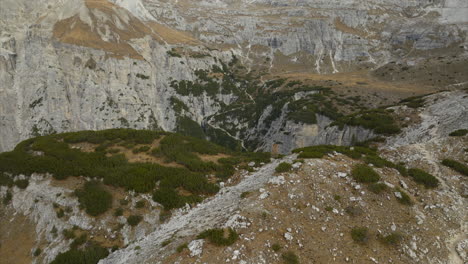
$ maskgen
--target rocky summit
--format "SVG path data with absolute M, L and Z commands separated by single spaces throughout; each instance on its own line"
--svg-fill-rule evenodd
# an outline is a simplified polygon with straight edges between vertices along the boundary
M 467 209 L 468 185 L 468 0 L 201 0 L 0 0 L 0 264 L 45 263 L 59 264 L 224 263 L 248 264 L 287 263 L 468 263 Z

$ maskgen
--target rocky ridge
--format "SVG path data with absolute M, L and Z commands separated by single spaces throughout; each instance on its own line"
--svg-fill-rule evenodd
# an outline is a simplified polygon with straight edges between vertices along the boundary
M 178 131 L 181 125 L 178 112 L 174 108 L 172 97 L 182 102 L 189 109 L 182 114 L 202 126 L 209 124 L 210 117 L 222 113 L 225 107 L 239 100 L 239 95 L 222 89 L 210 96 L 205 92 L 196 96 L 183 96 L 170 85 L 173 80 L 196 81 L 196 70 L 212 71 L 213 66 L 221 67 L 236 58 L 247 74 L 256 72 L 260 82 L 279 74 L 294 74 L 298 72 L 329 73 L 372 70 L 393 61 L 398 67 L 396 77 L 394 68 L 378 72 L 394 79 L 416 67 L 424 64 L 425 59 L 436 54 L 444 57 L 434 65 L 444 65 L 446 60 L 455 56 L 459 61 L 453 64 L 455 68 L 434 80 L 440 89 L 447 85 L 463 85 L 467 81 L 459 68 L 466 67 L 466 19 L 463 15 L 468 6 L 462 1 L 406 1 L 402 3 L 391 1 L 350 1 L 346 2 L 304 1 L 285 3 L 266 1 L 203 1 L 195 3 L 188 1 L 136 1 L 44 0 L 35 2 L 2 0 L 0 50 L 0 124 L 1 130 L 0 151 L 11 150 L 16 143 L 32 136 L 57 132 L 124 127 Z M 347 128 L 342 132 L 326 127 L 329 123 L 326 118 L 318 116 L 320 123 L 315 126 L 289 122 L 285 128 L 296 131 L 288 136 L 272 129 L 265 137 L 258 137 L 256 128 L 248 133 L 225 133 L 229 128 L 217 124 L 211 129 L 232 139 L 245 141 L 258 140 L 258 149 L 285 153 L 304 144 L 348 144 L 354 137 L 364 141 L 371 133 L 360 128 Z M 268 125 L 259 123 L 258 129 L 263 130 Z M 275 146 L 276 142 L 282 142 L 280 147 Z
M 33 223 L 36 231 L 34 248 L 40 247 L 44 250 L 40 258 L 35 258 L 33 263 L 47 263 L 59 253 L 66 250 L 70 243 L 60 235 L 64 229 L 71 229 L 75 226 L 107 241 L 119 240 L 123 248 L 114 252 L 99 263 L 191 263 L 195 262 L 214 263 L 226 262 L 241 263 L 279 263 L 282 252 L 293 251 L 302 259 L 320 263 L 332 261 L 342 263 L 380 263 L 389 259 L 401 263 L 466 263 L 466 197 L 468 185 L 465 177 L 440 164 L 441 159 L 450 158 L 462 161 L 466 159 L 467 137 L 447 137 L 454 130 L 466 128 L 466 93 L 458 91 L 432 95 L 426 98 L 426 107 L 414 110 L 401 106 L 393 108 L 397 112 L 417 111 L 420 120 L 404 129 L 401 135 L 390 137 L 380 148 L 381 155 L 394 163 L 405 162 L 406 166 L 422 168 L 437 177 L 441 184 L 435 189 L 426 189 L 392 168 L 375 168 L 381 176 L 381 182 L 389 188 L 381 194 L 375 194 L 364 184 L 357 183 L 351 176 L 352 166 L 360 162 L 338 153 L 332 153 L 321 159 L 310 159 L 298 160 L 296 154 L 277 159 L 251 172 L 241 171 L 237 179 L 221 184 L 222 189 L 217 195 L 192 208 L 188 207 L 173 212 L 173 216 L 166 222 L 159 220 L 159 210 L 144 211 L 145 217 L 141 224 L 134 228 L 127 226 L 121 229 L 113 229 L 114 224 L 125 223 L 125 218 L 108 216 L 95 219 L 85 214 L 77 208 L 77 199 L 67 194 L 81 181 L 64 183 L 52 181 L 48 175 L 36 175 L 31 178 L 29 186 L 23 190 L 13 186 L 13 200 L 5 209 L 5 221 L 12 221 L 24 215 Z M 239 241 L 226 248 L 214 246 L 203 240 L 195 239 L 200 232 L 213 227 L 232 227 L 240 234 Z M 351 240 L 350 230 L 357 226 L 368 226 L 371 236 L 367 245 L 361 247 Z M 388 246 L 380 242 L 379 237 L 397 232 L 404 237 L 398 246 Z M 275 169 L 281 161 L 291 163 L 293 168 L 290 172 L 276 174 Z M 413 202 L 413 206 L 401 205 L 397 200 L 401 192 L 407 193 Z M 136 196 L 131 199 L 133 209 L 135 200 L 144 199 L 153 206 L 159 206 L 146 196 Z M 58 218 L 57 208 L 64 208 L 67 212 L 67 218 Z M 280 244 L 283 249 L 279 252 L 272 250 L 273 244 Z M 175 249 L 185 243 L 189 245 L 179 253 Z M 122 193 L 117 195 L 126 199 L 135 195 Z M 3 186 L 0 192 L 4 198 L 6 190 Z M 439 127 L 430 126 L 436 122 Z

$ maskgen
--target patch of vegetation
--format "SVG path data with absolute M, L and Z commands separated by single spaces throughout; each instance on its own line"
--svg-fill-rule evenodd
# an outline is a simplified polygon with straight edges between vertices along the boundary
M 241 193 L 240 197 L 243 199 L 247 197 L 249 197 L 247 196 L 251 193 L 249 192 L 244 192 L 242 193 Z
M 408 169 L 408 173 L 411 178 L 416 182 L 422 184 L 427 188 L 436 188 L 439 184 L 439 182 L 437 178 L 430 174 L 420 169 L 416 168 Z
M 131 226 L 137 226 L 143 219 L 144 218 L 140 215 L 130 215 L 127 219 L 127 223 Z
M 42 252 L 43 251 L 39 248 L 36 248 L 33 253 L 34 258 L 35 257 L 38 257 Z
M 455 131 L 454 131 L 449 134 L 449 136 L 456 137 L 460 137 L 464 136 L 468 134 L 468 129 L 460 129 Z
M 141 79 L 146 80 L 150 78 L 149 76 L 142 74 L 138 73 L 137 72 L 136 77 Z
M 202 128 L 198 123 L 187 117 L 179 117 L 181 116 L 177 117 L 177 121 L 176 132 L 186 136 L 190 136 L 202 139 L 205 139 L 205 134 Z
M 172 50 L 167 51 L 167 54 L 172 57 L 174 57 L 181 58 L 182 56 L 178 53 L 177 52 L 174 47 Z
M 350 126 L 360 126 L 369 129 L 373 130 L 375 133 L 387 135 L 396 134 L 400 132 L 400 129 L 396 122 L 389 112 L 383 109 L 375 109 L 371 110 L 367 110 L 362 112 L 355 113 L 338 119 L 331 124 L 338 126 L 341 130 L 345 125 Z
M 291 164 L 286 162 L 283 162 L 279 164 L 275 169 L 275 170 L 277 173 L 281 173 L 289 171 L 292 169 L 292 165 Z
M 273 243 L 271 247 L 274 252 L 278 252 L 282 248 L 280 244 L 276 243 Z
M 74 239 L 76 237 L 74 231 L 71 229 L 64 229 L 62 233 L 65 238 L 68 239 Z
M 86 213 L 92 216 L 97 216 L 102 214 L 112 207 L 112 195 L 107 191 L 103 187 L 99 182 L 95 181 L 90 181 L 85 183 L 83 188 L 75 191 L 77 197 L 81 207 L 85 209 Z
M 144 208 L 146 204 L 145 200 L 139 200 L 141 201 L 137 201 L 135 207 L 136 208 Z
M 423 107 L 425 103 L 424 97 L 427 95 L 422 95 L 424 96 L 415 96 L 404 99 L 400 101 L 400 104 L 403 104 L 411 108 L 415 108 Z
M 238 237 L 238 235 L 232 228 L 228 228 L 230 229 L 227 229 L 228 234 L 226 238 L 225 234 L 225 230 L 223 229 L 210 229 L 203 232 L 196 237 L 199 239 L 207 239 L 211 243 L 218 246 L 229 246 L 233 244 L 237 241 Z
M 351 158 L 356 159 L 360 159 L 366 155 L 371 155 L 378 156 L 376 150 L 370 148 L 357 146 L 353 147 L 342 146 L 326 145 L 317 145 L 319 146 L 314 146 L 296 149 L 291 152 L 296 153 L 300 153 L 299 158 L 305 158 L 311 156 L 314 158 L 321 158 L 326 155 L 335 152 L 341 153 Z
M 395 165 L 391 162 L 376 155 L 366 155 L 363 160 L 368 164 L 371 164 L 378 168 L 389 167 L 395 167 Z
M 189 108 L 180 100 L 173 96 L 170 99 L 171 105 L 172 105 L 175 112 L 179 114 L 183 111 L 189 112 Z
M 394 232 L 385 236 L 380 236 L 379 239 L 383 244 L 388 245 L 396 246 L 397 245 L 401 242 L 402 238 L 403 238 L 401 234 L 396 232 Z
M 114 214 L 115 217 L 122 216 L 123 214 L 123 208 L 119 207 L 120 208 L 115 209 Z
M 169 238 L 168 240 L 166 240 L 161 243 L 161 247 L 164 247 L 168 245 L 172 242 Z
M 362 164 L 358 164 L 353 167 L 351 174 L 354 179 L 358 182 L 363 183 L 374 183 L 379 181 L 380 177 L 378 173 L 374 171 L 371 167 Z
M 463 175 L 468 176 L 468 166 L 465 165 L 457 161 L 449 159 L 444 159 L 442 162 L 443 165 L 449 167 Z
M 178 253 L 181 253 L 184 249 L 188 249 L 188 244 L 186 243 L 179 245 L 176 250 Z
M 65 216 L 65 212 L 64 211 L 61 207 L 57 212 L 56 210 L 56 214 L 58 218 L 61 218 Z
M 364 227 L 356 227 L 351 230 L 351 236 L 354 241 L 360 243 L 365 243 L 368 241 L 369 237 L 369 233 L 368 228 Z
M 400 189 L 398 188 L 397 187 L 396 192 L 400 193 L 401 197 L 396 197 L 398 202 L 404 205 L 412 205 L 412 201 L 408 194 L 407 194 Z
M 70 246 L 72 248 L 76 248 L 83 244 L 87 241 L 87 235 L 85 234 L 81 234 L 80 236 L 74 239 Z
M 218 187 L 214 183 L 209 183 L 204 174 L 213 174 L 224 179 L 235 173 L 234 166 L 246 162 L 269 162 L 270 155 L 265 153 L 245 153 L 233 152 L 214 144 L 201 139 L 174 134 L 152 131 L 124 129 L 113 129 L 102 131 L 86 131 L 53 135 L 35 138 L 24 141 L 17 146 L 13 152 L 0 153 L 0 184 L 9 185 L 13 184 L 9 175 L 17 175 L 22 174 L 28 176 L 34 173 L 51 173 L 55 179 L 64 179 L 70 176 L 81 176 L 104 180 L 104 184 L 121 187 L 141 193 L 157 191 L 155 197 L 159 197 L 158 193 L 171 193 L 176 200 L 166 204 L 175 204 L 182 207 L 187 202 L 197 202 L 202 200 L 201 195 L 210 195 L 218 192 Z M 159 146 L 150 153 L 162 159 L 166 162 L 176 162 L 184 167 L 177 168 L 151 163 L 129 163 L 123 154 L 115 154 L 107 157 L 106 150 L 113 145 L 132 146 L 140 144 L 147 145 L 164 136 Z M 67 144 L 72 144 L 86 142 L 99 145 L 95 152 L 83 152 L 78 149 L 73 149 Z M 218 164 L 201 160 L 198 155 L 215 155 L 220 153 L 227 154 L 231 157 L 221 159 Z M 178 188 L 182 188 L 195 196 L 187 197 L 181 196 L 174 190 Z M 40 151 L 45 154 L 41 156 L 31 155 L 32 151 Z M 99 202 L 94 205 L 90 202 L 89 206 L 96 206 L 103 203 Z M 156 182 L 160 183 L 156 189 Z
M 77 249 L 73 248 L 66 252 L 60 254 L 49 264 L 96 264 L 102 259 L 108 256 L 109 254 L 108 250 L 104 248 L 97 245 L 91 245 L 82 250 Z
M 387 190 L 388 188 L 386 184 L 382 183 L 371 183 L 373 184 L 369 184 L 368 187 L 369 191 L 370 191 L 376 194 L 379 194 Z
M 12 196 L 13 197 L 11 192 L 9 191 L 7 191 L 6 194 L 3 199 L 3 204 L 6 205 L 12 200 Z
M 135 154 L 145 152 L 147 152 L 152 148 L 149 146 L 142 146 L 140 147 L 132 150 L 132 152 Z
M 299 258 L 294 252 L 290 251 L 289 251 L 287 252 L 286 252 L 281 255 L 282 259 L 285 264 L 299 264 Z
M 0 186 L 4 186 L 11 187 L 13 186 L 14 182 L 9 176 L 3 173 L 0 173 Z
M 14 182 L 14 186 L 15 184 L 18 188 L 22 189 L 26 189 L 27 188 L 29 184 L 29 180 L 27 179 L 23 179 L 21 180 L 17 180 Z

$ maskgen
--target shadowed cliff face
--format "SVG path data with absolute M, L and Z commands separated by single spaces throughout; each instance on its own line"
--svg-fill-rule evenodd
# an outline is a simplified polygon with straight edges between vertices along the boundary
M 416 67 L 428 58 L 442 54 L 447 58 L 455 57 L 460 61 L 448 73 L 433 80 L 431 87 L 443 88 L 447 85 L 467 83 L 466 76 L 458 74 L 466 67 L 466 17 L 462 14 L 468 8 L 463 1 L 329 1 L 297 1 L 293 4 L 270 1 L 125 1 L 76 1 L 66 0 L 18 1 L 0 0 L 0 130 L 0 151 L 9 150 L 20 140 L 36 135 L 67 131 L 121 127 L 177 131 L 181 115 L 201 124 L 207 124 L 211 116 L 218 114 L 242 96 L 222 87 L 212 94 L 207 93 L 182 95 L 170 85 L 173 80 L 196 81 L 196 70 L 212 71 L 214 65 L 220 68 L 236 59 L 235 67 L 242 67 L 245 74 L 252 73 L 261 83 L 270 78 L 287 74 L 290 79 L 311 74 L 345 73 L 358 70 L 366 76 L 367 72 L 393 61 L 402 66 L 397 71 L 382 67 L 373 78 L 381 78 L 387 82 L 404 81 L 412 78 L 399 79 L 407 65 L 419 73 L 427 70 Z M 358 128 L 336 132 L 324 122 L 313 126 L 290 122 L 286 128 L 296 132 L 289 135 L 280 134 L 274 128 L 263 138 L 254 133 L 266 124 L 256 124 L 257 128 L 246 133 L 233 133 L 227 136 L 240 140 L 260 140 L 259 149 L 268 150 L 275 148 L 284 153 L 297 146 L 322 143 L 349 144 L 352 138 L 366 139 L 372 133 Z M 446 64 L 446 60 L 431 62 L 436 71 Z M 185 105 L 183 112 L 174 109 L 176 99 Z M 421 79 L 429 79 L 425 74 L 416 75 Z M 282 141 L 282 147 L 275 147 L 277 141 Z M 246 92 L 253 99 L 256 93 Z M 229 128 L 219 127 L 221 131 Z

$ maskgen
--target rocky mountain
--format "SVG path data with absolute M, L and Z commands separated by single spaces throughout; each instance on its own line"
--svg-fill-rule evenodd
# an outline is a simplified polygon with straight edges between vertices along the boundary
M 467 211 L 468 53 L 468 2 L 464 0 L 306 0 L 284 1 L 262 0 L 0 0 L 0 264 L 43 263 L 117 264 L 170 263 L 468 263 Z
M 313 146 L 295 150 L 291 155 L 270 158 L 264 154 L 236 153 L 197 139 L 169 133 L 131 130 L 115 130 L 61 134 L 28 140 L 18 145 L 13 152 L 0 154 L 0 196 L 4 202 L 0 205 L 0 245 L 1 263 L 69 263 L 70 259 L 88 258 L 89 263 L 238 263 L 348 263 L 465 263 L 468 249 L 466 200 L 468 192 L 467 172 L 467 114 L 468 96 L 465 91 L 438 93 L 425 98 L 426 107 L 414 108 L 403 105 L 390 108 L 402 118 L 414 120 L 402 132 L 381 142 L 352 147 L 336 146 Z M 111 197 L 110 203 L 101 208 L 106 198 L 105 192 Z M 232 163 L 235 169 L 224 176 L 224 172 Z M 178 183 L 179 171 L 183 173 L 184 181 Z M 187 184 L 193 176 L 197 187 Z M 197 176 L 199 171 L 207 174 L 207 178 Z M 115 158 L 119 164 L 112 165 Z
M 25 1 L 0 0 L 0 151 L 10 150 L 20 141 L 33 136 L 69 131 L 94 130 L 122 127 L 196 133 L 197 135 L 231 147 L 287 153 L 295 148 L 315 144 L 348 144 L 375 136 L 369 128 L 354 126 L 334 127 L 330 125 L 339 118 L 366 108 L 394 103 L 405 97 L 424 94 L 441 89 L 454 89 L 467 86 L 467 2 L 459 0 L 420 0 L 406 1 L 382 0 L 350 1 L 232 1 L 86 0 L 57 0 Z M 309 100 L 318 86 L 329 88 L 336 94 L 329 94 L 318 108 L 304 105 L 304 100 Z M 276 100 L 286 95 L 277 92 L 302 90 L 284 100 Z M 351 101 L 355 103 L 354 109 L 341 109 Z

